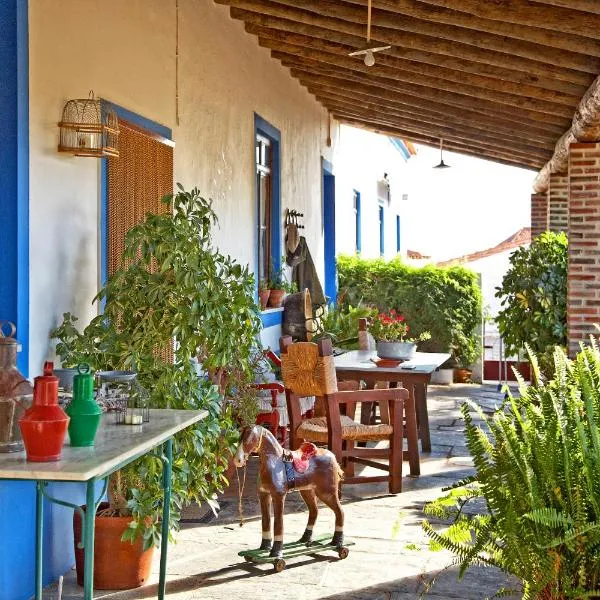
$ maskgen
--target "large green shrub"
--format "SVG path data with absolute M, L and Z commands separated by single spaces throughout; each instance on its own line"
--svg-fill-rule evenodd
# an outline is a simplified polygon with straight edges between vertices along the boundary
M 58 340 L 57 351 L 64 365 L 87 361 L 95 369 L 132 369 L 138 372 L 138 379 L 151 395 L 151 408 L 204 409 L 209 412 L 206 419 L 175 436 L 172 493 L 171 528 L 177 528 L 182 506 L 190 502 L 212 502 L 213 496 L 227 481 L 224 474 L 238 437 L 237 424 L 255 420 L 257 404 L 252 384 L 256 339 L 261 327 L 254 299 L 254 279 L 247 269 L 212 247 L 212 229 L 216 217 L 210 202 L 201 197 L 197 188 L 188 192 L 179 186 L 178 194 L 162 199 L 173 209 L 164 215 L 150 214 L 127 233 L 121 264 L 98 295 L 97 300 L 105 303 L 103 312 L 81 332 L 76 328 L 76 318 L 66 312 L 62 325 L 51 334 Z M 158 544 L 161 526 L 159 517 L 162 500 L 162 465 L 157 454 L 148 454 L 111 476 L 110 497 L 112 511 L 133 519 L 125 535 L 126 540 L 142 534 L 145 546 Z M 195 367 L 196 358 L 210 378 L 199 377 Z M 232 397 L 238 401 L 224 405 L 223 396 Z
M 567 284 L 567 236 L 563 233 L 546 232 L 535 238 L 529 247 L 521 247 L 510 256 L 511 265 L 496 293 L 497 297 L 502 299 L 503 308 L 496 319 L 508 353 L 516 354 L 522 350 L 527 343 L 540 360 L 543 370 L 547 373 L 555 346 L 566 346 L 566 325 L 567 311 L 566 306 Z
M 431 333 L 431 340 L 419 344 L 420 349 L 430 351 L 451 351 L 458 363 L 464 366 L 472 364 L 478 357 L 480 346 L 477 329 L 481 321 L 482 297 L 476 274 L 462 267 L 445 267 L 427 266 L 420 268 L 409 266 L 396 259 L 390 261 L 341 256 L 338 261 L 339 284 L 340 288 L 339 301 L 344 304 L 357 305 L 361 303 L 372 305 L 383 311 L 394 309 L 402 313 L 411 327 L 410 334 L 414 338 L 427 331 Z
M 449 529 L 437 533 L 428 522 L 423 525 L 436 545 L 452 551 L 458 558 L 461 576 L 470 565 L 483 564 L 496 566 L 522 580 L 524 599 L 556 600 L 600 597 L 600 353 L 595 342 L 584 350 L 571 362 L 559 347 L 554 352 L 554 379 L 532 387 L 520 386 L 521 398 L 509 397 L 504 406 L 490 418 L 479 412 L 487 433 L 473 419 L 466 405 L 461 408 L 466 424 L 466 439 L 477 473 L 469 482 L 462 482 L 445 497 L 428 506 L 426 511 L 438 517 L 452 517 L 454 522 Z M 487 510 L 484 514 L 475 514 L 464 505 L 475 499 L 484 499 Z

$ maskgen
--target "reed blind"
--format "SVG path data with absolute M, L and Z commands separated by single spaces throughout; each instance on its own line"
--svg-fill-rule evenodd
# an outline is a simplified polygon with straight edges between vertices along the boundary
M 108 181 L 107 208 L 108 215 L 107 266 L 109 276 L 113 274 L 119 265 L 124 248 L 125 235 L 132 227 L 143 219 L 147 213 L 161 214 L 170 211 L 169 206 L 160 202 L 162 197 L 173 192 L 173 146 L 149 132 L 120 119 L 119 158 L 108 158 L 107 176 Z

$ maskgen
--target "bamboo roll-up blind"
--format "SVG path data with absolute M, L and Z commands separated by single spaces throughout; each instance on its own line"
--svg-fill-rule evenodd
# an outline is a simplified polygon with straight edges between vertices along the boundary
M 169 206 L 160 202 L 161 197 L 173 192 L 173 146 L 148 132 L 120 119 L 119 158 L 108 158 L 108 196 L 107 200 L 108 218 L 108 235 L 107 252 L 108 276 L 112 275 L 119 265 L 124 248 L 125 235 L 132 227 L 143 219 L 147 213 L 161 214 L 169 211 Z

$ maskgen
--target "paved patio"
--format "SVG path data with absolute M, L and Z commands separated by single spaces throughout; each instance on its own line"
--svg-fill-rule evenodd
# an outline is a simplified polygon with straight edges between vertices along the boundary
M 176 543 L 170 547 L 168 597 L 173 600 L 225 600 L 262 597 L 302 600 L 405 600 L 421 598 L 434 576 L 437 580 L 427 593 L 427 598 L 444 599 L 481 600 L 494 594 L 508 580 L 503 574 L 492 569 L 473 569 L 459 583 L 455 569 L 446 569 L 452 558 L 447 552 L 431 552 L 420 525 L 424 503 L 438 496 L 442 488 L 472 472 L 472 464 L 465 446 L 462 422 L 459 418 L 459 406 L 468 397 L 490 412 L 502 399 L 495 386 L 455 385 L 451 387 L 431 386 L 429 400 L 433 453 L 422 457 L 420 478 L 405 477 L 403 494 L 390 496 L 385 485 L 348 486 L 344 488 L 345 529 L 347 537 L 356 542 L 346 560 L 340 561 L 336 555 L 308 556 L 289 560 L 284 572 L 275 575 L 270 565 L 256 566 L 245 563 L 237 555 L 238 550 L 257 547 L 260 537 L 259 509 L 255 496 L 255 469 L 249 469 L 244 500 L 245 526 L 239 528 L 237 510 L 237 484 L 233 484 L 222 499 L 222 509 L 217 519 L 203 509 L 189 508 Z M 287 500 L 285 524 L 288 542 L 298 538 L 305 526 L 306 516 L 300 496 L 293 493 Z M 116 600 L 135 600 L 156 597 L 157 553 L 153 583 L 141 589 L 124 592 L 97 592 L 95 597 Z M 333 514 L 322 507 L 315 531 L 319 533 L 333 531 Z M 77 599 L 80 595 L 71 573 L 64 581 L 63 600 Z M 58 600 L 57 587 L 53 586 L 46 591 L 45 599 Z

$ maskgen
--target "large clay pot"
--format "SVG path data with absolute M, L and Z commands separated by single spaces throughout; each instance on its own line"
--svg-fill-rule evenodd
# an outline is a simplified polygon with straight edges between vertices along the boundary
M 104 590 L 117 590 L 137 588 L 145 584 L 150 576 L 154 547 L 144 551 L 142 539 L 138 538 L 134 544 L 121 541 L 121 536 L 131 521 L 131 517 L 95 517 L 94 574 L 94 588 Z M 75 510 L 73 522 L 77 579 L 78 585 L 83 585 L 85 549 L 77 548 L 82 536 L 82 525 L 79 512 Z M 108 508 L 108 503 L 101 503 L 99 511 Z M 84 512 L 87 507 L 83 506 Z
M 271 289 L 268 304 L 269 307 L 275 308 L 279 308 L 281 307 L 286 293 L 285 290 L 279 289 Z
M 377 341 L 377 354 L 380 358 L 398 360 L 409 360 L 414 357 L 418 346 L 414 343 L 406 342 L 395 342 Z
M 470 383 L 471 381 L 472 372 L 470 369 L 462 368 L 457 368 L 454 372 L 454 383 Z

